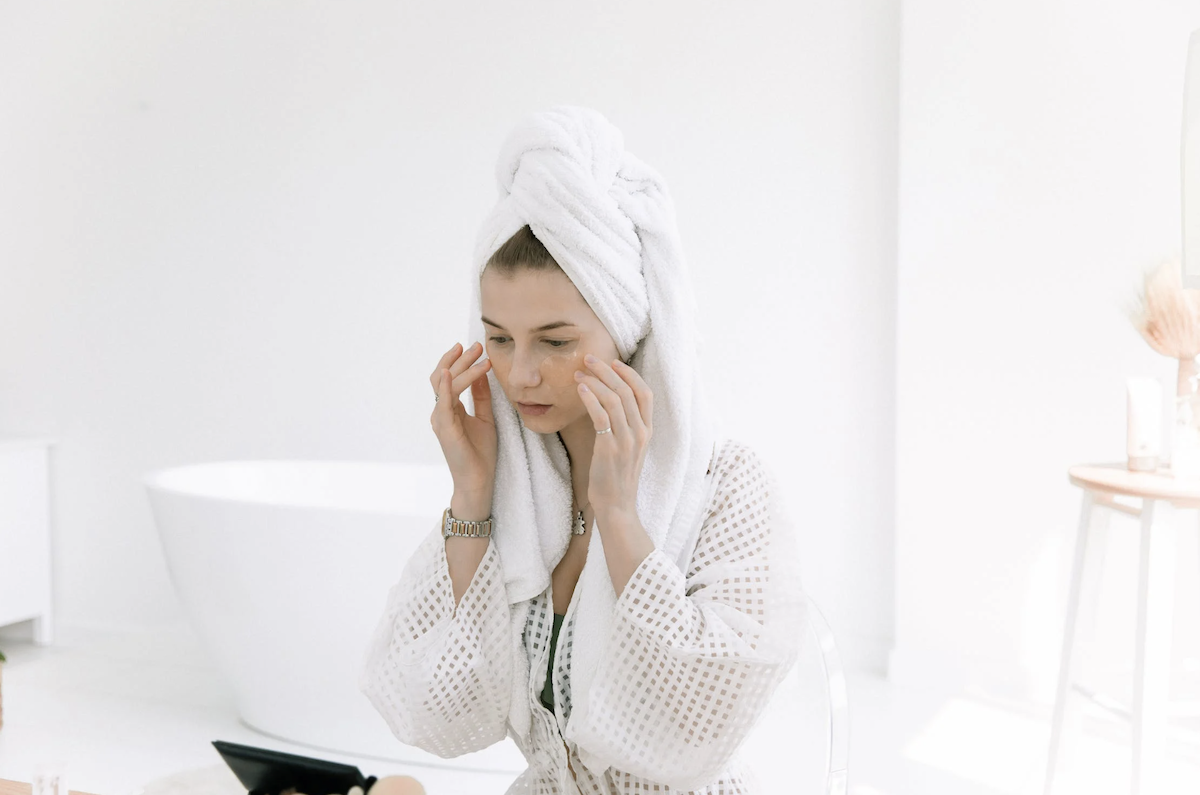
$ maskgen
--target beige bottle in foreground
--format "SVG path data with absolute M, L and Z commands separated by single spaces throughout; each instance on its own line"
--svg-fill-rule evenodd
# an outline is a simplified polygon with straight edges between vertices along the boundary
M 1157 379 L 1146 377 L 1132 377 L 1127 380 L 1127 450 L 1128 470 L 1133 471 L 1153 472 L 1158 468 L 1161 451 L 1162 416 L 1162 388 Z

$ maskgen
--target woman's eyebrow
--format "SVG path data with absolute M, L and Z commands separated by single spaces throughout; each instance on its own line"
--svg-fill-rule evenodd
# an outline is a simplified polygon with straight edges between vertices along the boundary
M 535 333 L 549 330 L 561 327 L 575 327 L 575 324 L 565 321 L 556 321 L 531 330 Z M 485 317 L 481 317 L 482 322 L 501 330 L 505 330 L 502 326 L 489 320 Z

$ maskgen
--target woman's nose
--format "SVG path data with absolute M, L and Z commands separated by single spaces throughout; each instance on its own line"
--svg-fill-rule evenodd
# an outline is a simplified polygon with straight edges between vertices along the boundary
M 530 357 L 518 355 L 515 359 L 509 374 L 510 382 L 522 386 L 536 386 L 541 381 L 540 372 L 541 362 Z

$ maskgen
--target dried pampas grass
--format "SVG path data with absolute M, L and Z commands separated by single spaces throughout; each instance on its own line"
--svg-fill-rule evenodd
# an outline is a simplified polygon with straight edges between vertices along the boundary
M 1184 289 L 1182 283 L 1182 257 L 1175 256 L 1164 260 L 1144 273 L 1142 288 L 1135 303 L 1125 311 L 1135 328 L 1157 353 L 1180 360 L 1176 395 L 1188 394 L 1191 390 L 1187 380 L 1197 373 L 1196 357 L 1200 354 L 1200 290 Z

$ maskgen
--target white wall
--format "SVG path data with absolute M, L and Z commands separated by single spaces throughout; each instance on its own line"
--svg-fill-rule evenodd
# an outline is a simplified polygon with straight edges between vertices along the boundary
M 850 665 L 881 669 L 891 641 L 894 271 L 898 2 L 608 4 L 594 7 L 554 4 L 141 2 L 0 3 L 0 369 L 0 433 L 54 436 L 55 599 L 61 622 L 83 626 L 156 625 L 181 619 L 138 476 L 153 468 L 206 460 L 287 457 L 444 462 L 428 422 L 432 406 L 428 377 L 439 355 L 466 331 L 467 267 L 475 230 L 494 200 L 492 166 L 504 135 L 520 115 L 561 102 L 595 106 L 623 130 L 630 150 L 662 171 L 674 192 L 709 343 L 704 355 L 714 397 L 733 433 L 759 449 L 790 489 L 804 536 L 806 587 L 827 613 Z
M 1125 461 L 1125 380 L 1145 374 L 1163 380 L 1165 403 L 1174 393 L 1176 364 L 1151 350 L 1125 318 L 1121 307 L 1133 298 L 1141 269 L 1181 249 L 1180 148 L 1183 78 L 1189 32 L 1200 26 L 1200 6 L 1193 1 L 1089 2 L 909 0 L 902 13 L 897 459 L 897 647 L 888 672 L 896 681 L 971 680 L 1051 700 L 1059 658 L 1070 562 L 1083 494 L 1068 482 L 1069 465 Z M 1113 519 L 1092 668 L 1099 678 L 1132 666 L 1137 520 L 1120 515 Z M 1175 662 L 1198 655 L 1199 563 L 1194 530 L 1180 539 Z

